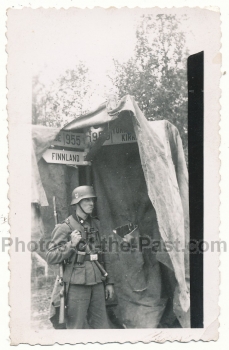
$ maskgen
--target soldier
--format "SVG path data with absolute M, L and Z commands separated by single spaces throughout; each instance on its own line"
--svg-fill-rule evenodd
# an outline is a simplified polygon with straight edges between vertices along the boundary
M 57 225 L 53 233 L 53 238 L 47 253 L 47 262 L 50 264 L 58 264 L 65 261 L 65 266 L 63 278 L 63 282 L 69 283 L 67 298 L 67 308 L 66 327 L 69 329 L 81 329 L 89 325 L 90 328 L 103 329 L 109 328 L 106 312 L 105 299 L 113 298 L 114 294 L 112 275 L 110 269 L 109 254 L 101 252 L 100 228 L 98 219 L 91 216 L 94 208 L 96 196 L 92 187 L 88 186 L 80 186 L 73 190 L 71 204 L 73 207 L 73 214 L 66 219 L 62 224 Z M 105 268 L 108 274 L 105 284 L 105 292 L 104 289 L 104 278 L 99 267 L 101 265 L 96 262 L 101 260 L 103 258 Z

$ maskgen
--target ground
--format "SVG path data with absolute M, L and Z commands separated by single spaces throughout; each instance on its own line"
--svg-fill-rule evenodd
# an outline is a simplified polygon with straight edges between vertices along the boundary
M 44 277 L 32 282 L 31 287 L 31 320 L 32 328 L 39 329 L 51 329 L 53 328 L 51 323 L 48 318 L 49 314 L 49 306 L 51 298 L 52 287 L 54 284 L 53 278 L 46 278 Z

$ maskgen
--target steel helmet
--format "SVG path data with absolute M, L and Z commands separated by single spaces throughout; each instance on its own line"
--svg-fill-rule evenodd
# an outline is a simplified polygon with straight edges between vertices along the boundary
M 89 198 L 96 198 L 96 196 L 94 190 L 92 186 L 80 186 L 76 188 L 75 188 L 72 193 L 72 198 L 71 205 L 73 205 L 79 203 L 82 199 Z

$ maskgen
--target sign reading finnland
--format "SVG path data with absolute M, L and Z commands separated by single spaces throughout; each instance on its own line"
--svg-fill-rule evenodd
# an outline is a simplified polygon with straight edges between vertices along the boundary
M 63 164 L 76 165 L 88 165 L 91 163 L 89 162 L 84 160 L 87 154 L 86 152 L 79 152 L 60 150 L 52 149 L 48 149 L 43 155 L 44 160 L 49 163 Z

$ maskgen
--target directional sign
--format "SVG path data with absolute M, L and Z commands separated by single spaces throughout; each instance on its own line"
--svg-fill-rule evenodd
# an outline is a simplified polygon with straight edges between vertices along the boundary
M 103 145 L 123 144 L 126 143 L 134 143 L 137 141 L 135 136 L 130 133 L 124 131 L 118 127 L 116 127 L 110 132 L 106 140 Z M 102 129 L 100 128 L 97 129 L 91 128 L 91 131 L 87 137 L 87 141 L 91 144 L 95 143 L 96 141 L 100 136 L 102 132 Z
M 57 135 L 55 139 L 52 143 L 52 145 L 59 146 L 64 146 L 66 149 L 67 147 L 72 148 L 85 149 L 85 138 L 83 133 L 76 133 L 68 131 L 60 131 L 58 135 Z
M 43 155 L 44 160 L 48 163 L 64 164 L 73 165 L 90 165 L 90 162 L 84 160 L 87 154 L 86 152 L 80 152 L 70 151 L 51 149 L 47 149 L 45 153 Z

